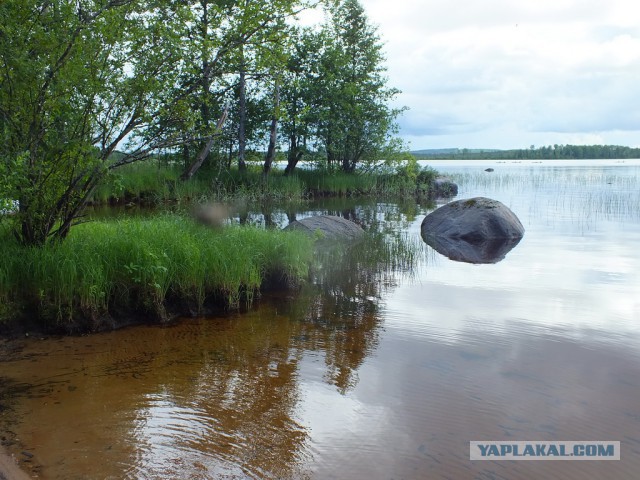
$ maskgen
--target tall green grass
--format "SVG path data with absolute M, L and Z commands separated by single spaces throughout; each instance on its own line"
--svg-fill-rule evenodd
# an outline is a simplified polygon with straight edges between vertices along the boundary
M 93 194 L 93 202 L 97 204 L 135 202 L 157 203 L 236 199 L 240 197 L 250 200 L 267 200 L 283 201 L 319 197 L 376 196 L 410 196 L 418 194 L 428 194 L 429 184 L 437 172 L 430 169 L 388 168 L 382 171 L 347 173 L 322 169 L 299 169 L 287 177 L 281 170 L 274 170 L 267 176 L 263 176 L 260 166 L 250 166 L 245 172 L 235 169 L 219 171 L 211 167 L 202 167 L 192 179 L 185 181 L 179 179 L 179 170 L 176 166 L 153 163 L 142 163 L 124 167 L 108 176 Z
M 46 327 L 70 331 L 102 328 L 108 319 L 123 314 L 145 315 L 157 320 L 167 320 L 168 308 L 178 304 L 197 313 L 207 303 L 237 307 L 244 300 L 249 304 L 266 279 L 275 277 L 296 282 L 306 277 L 313 255 L 312 240 L 295 232 L 267 231 L 255 228 L 230 226 L 220 230 L 212 230 L 180 216 L 168 215 L 147 219 L 133 219 L 88 223 L 75 227 L 65 242 L 40 248 L 25 248 L 16 244 L 4 230 L 0 236 L 4 253 L 0 258 L 0 301 L 5 308 L 0 314 L 6 317 L 27 316 L 40 318 Z

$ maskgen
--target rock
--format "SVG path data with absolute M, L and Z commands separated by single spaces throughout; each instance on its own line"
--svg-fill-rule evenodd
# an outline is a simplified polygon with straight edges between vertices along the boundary
M 448 198 L 456 196 L 458 193 L 458 185 L 452 181 L 449 177 L 442 176 L 438 176 L 431 184 L 430 191 L 430 196 L 434 198 Z
M 426 216 L 421 225 L 421 233 L 423 240 L 439 252 L 455 260 L 476 263 L 495 263 L 503 259 L 506 254 L 520 241 L 524 234 L 524 228 L 518 218 L 510 209 L 500 202 L 492 199 L 480 197 L 455 201 L 443 206 Z
M 351 240 L 359 238 L 364 234 L 364 230 L 360 226 L 353 222 L 337 216 L 323 215 L 305 218 L 291 223 L 284 230 L 300 230 L 314 236 L 317 230 L 323 233 L 325 239 L 330 239 Z

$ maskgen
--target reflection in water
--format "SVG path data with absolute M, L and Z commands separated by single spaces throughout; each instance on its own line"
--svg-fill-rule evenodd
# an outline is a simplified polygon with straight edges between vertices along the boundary
M 28 419 L 30 426 L 16 425 L 14 451 L 31 451 L 36 455 L 30 464 L 42 465 L 41 478 L 216 478 L 223 473 L 231 478 L 298 477 L 307 433 L 296 417 L 295 410 L 299 394 L 296 375 L 297 363 L 304 347 L 291 342 L 296 324 L 280 329 L 275 311 L 266 308 L 243 319 L 237 317 L 206 321 L 187 321 L 171 328 L 138 328 L 86 338 L 68 338 L 44 342 L 27 342 L 22 352 L 22 360 L 13 360 L 3 365 L 8 373 L 28 379 L 29 385 L 13 386 L 4 382 L 0 398 L 7 399 L 12 417 Z M 33 360 L 43 364 L 37 371 L 31 370 Z
M 300 411 L 301 397 L 300 363 L 311 358 L 323 358 L 321 381 L 341 396 L 357 387 L 359 370 L 378 345 L 382 318 L 379 312 L 379 300 L 393 284 L 399 264 L 419 255 L 412 247 L 403 246 L 401 236 L 387 239 L 382 235 L 373 235 L 355 245 L 338 245 L 320 250 L 312 281 L 299 291 L 265 301 L 258 309 L 221 319 L 183 320 L 180 324 L 165 328 L 141 327 L 87 337 L 12 343 L 14 351 L 3 359 L 3 372 L 10 378 L 23 378 L 23 383 L 1 382 L 0 397 L 5 410 L 1 423 L 13 433 L 5 442 L 18 457 L 23 450 L 35 455 L 22 467 L 42 478 L 129 478 L 133 479 L 226 478 L 306 478 L 314 457 L 309 444 L 310 432 Z M 408 256 L 397 258 L 396 250 L 404 248 Z
M 423 232 L 422 237 L 425 242 L 439 253 L 455 261 L 477 264 L 484 264 L 497 263 L 504 259 L 507 253 L 509 252 L 520 242 L 521 238 L 486 238 L 476 242 L 470 243 L 461 238 L 451 238 L 443 236 L 425 235 Z

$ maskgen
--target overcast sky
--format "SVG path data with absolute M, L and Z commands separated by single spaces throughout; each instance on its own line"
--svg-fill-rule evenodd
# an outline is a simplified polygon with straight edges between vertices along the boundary
M 454 147 L 485 148 L 524 148 L 554 144 L 613 144 L 640 146 L 640 2 L 633 0 L 416 0 L 360 0 L 386 46 L 389 86 L 403 90 L 397 102 L 410 108 L 400 120 L 401 133 L 413 149 Z

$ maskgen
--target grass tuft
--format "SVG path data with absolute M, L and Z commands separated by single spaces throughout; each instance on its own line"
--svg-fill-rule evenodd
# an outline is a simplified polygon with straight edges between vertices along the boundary
M 167 320 L 167 307 L 177 304 L 187 305 L 196 313 L 208 302 L 236 308 L 244 301 L 250 303 L 267 278 L 278 278 L 292 283 L 306 278 L 313 255 L 312 240 L 296 232 L 268 231 L 252 227 L 230 226 L 220 230 L 213 230 L 178 215 L 163 215 L 150 219 L 130 218 L 114 221 L 94 222 L 76 226 L 65 242 L 40 248 L 25 248 L 18 245 L 6 231 L 0 232 L 0 239 L 6 253 L 0 259 L 0 300 L 5 307 L 2 316 L 31 316 L 41 319 L 45 327 L 70 331 L 101 328 L 106 319 L 122 312 L 150 316 L 158 320 Z

